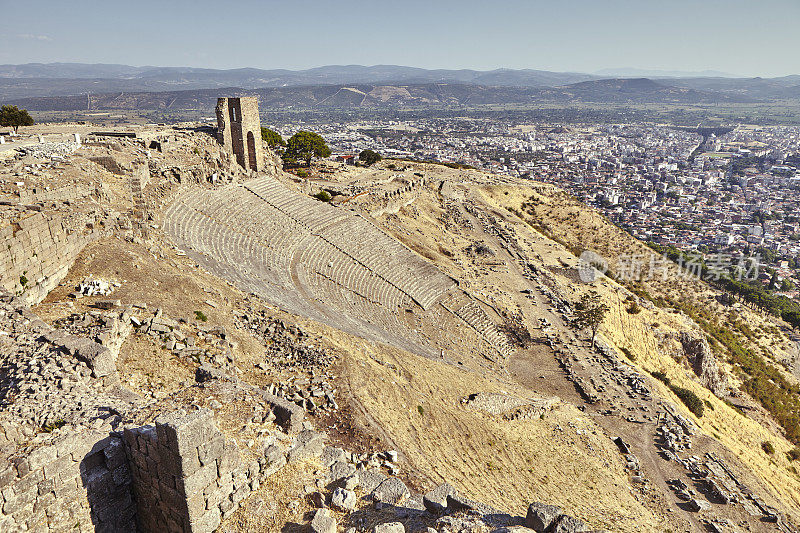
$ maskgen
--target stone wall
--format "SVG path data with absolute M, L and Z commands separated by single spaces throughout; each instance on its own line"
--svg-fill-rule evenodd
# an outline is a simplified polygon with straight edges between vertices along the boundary
M 241 97 L 237 98 L 219 98 L 216 108 L 216 114 L 218 122 L 218 141 L 230 152 L 234 154 L 240 166 L 246 169 L 262 171 L 266 165 L 263 143 L 261 137 L 260 121 L 257 97 Z
M 212 412 L 206 408 L 187 411 L 179 411 L 156 418 L 155 425 L 126 429 L 124 433 L 125 446 L 133 478 L 133 485 L 138 514 L 140 532 L 192 532 L 209 533 L 215 530 L 223 519 L 238 508 L 240 503 L 270 475 L 285 464 L 284 456 L 278 449 L 272 450 L 268 448 L 245 462 L 234 442 L 226 440 L 214 423 Z
M 95 429 L 77 428 L 61 431 L 49 442 L 33 448 L 22 448 L 0 471 L 0 531 L 47 530 L 60 530 L 110 532 L 136 532 L 135 511 L 130 488 L 131 479 L 121 438 L 109 434 L 110 427 Z
M 96 230 L 86 234 L 72 231 L 65 227 L 60 218 L 47 216 L 41 213 L 37 213 L 0 228 L 0 286 L 19 296 L 21 300 L 30 305 L 40 302 L 66 275 L 73 261 L 86 244 L 100 237 L 100 233 Z

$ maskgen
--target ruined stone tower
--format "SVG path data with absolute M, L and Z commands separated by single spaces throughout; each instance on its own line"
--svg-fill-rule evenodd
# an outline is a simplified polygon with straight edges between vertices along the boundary
M 237 97 L 235 98 L 218 98 L 216 109 L 216 114 L 218 122 L 218 142 L 234 154 L 239 164 L 244 168 L 259 171 L 264 169 L 264 155 L 261 138 L 260 122 L 257 97 Z

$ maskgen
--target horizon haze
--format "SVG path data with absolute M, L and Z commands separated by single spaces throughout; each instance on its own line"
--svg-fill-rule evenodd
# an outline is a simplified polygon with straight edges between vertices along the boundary
M 209 1 L 158 3 L 148 0 L 132 5 L 104 5 L 102 9 L 93 9 L 93 2 L 64 3 L 35 0 L 21 4 L 6 3 L 6 9 L 17 22 L 16 29 L 0 35 L 0 63 L 13 64 L 66 62 L 170 66 L 223 69 L 247 68 L 303 70 L 323 65 L 411 65 L 418 68 L 492 70 L 500 68 L 595 73 L 635 71 L 696 73 L 710 72 L 739 77 L 778 77 L 800 73 L 800 60 L 790 52 L 800 47 L 800 40 L 791 24 L 800 17 L 800 4 L 787 0 L 768 0 L 757 5 L 736 0 L 729 2 L 711 1 L 698 4 L 684 0 L 655 4 L 618 0 L 601 3 L 575 0 L 557 5 L 541 2 L 507 1 L 486 5 L 471 1 L 426 3 L 412 0 L 403 5 L 347 1 L 331 5 L 306 0 L 290 3 L 239 1 L 222 9 Z

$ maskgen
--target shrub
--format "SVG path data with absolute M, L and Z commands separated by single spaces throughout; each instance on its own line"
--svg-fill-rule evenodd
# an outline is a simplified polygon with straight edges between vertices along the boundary
M 419 405 L 417 407 L 418 412 L 421 416 L 424 415 L 424 410 L 423 406 Z
M 746 414 L 742 408 L 737 405 L 732 403 L 729 399 L 724 399 L 724 402 L 730 407 L 736 411 L 743 416 L 746 416 Z
M 626 347 L 619 348 L 625 356 L 631 361 L 635 361 L 636 360 L 636 356 Z
M 330 202 L 332 198 L 332 195 L 327 191 L 323 190 L 314 195 L 314 197 L 321 201 L 326 202 Z
M 765 441 L 761 443 L 761 447 L 765 453 L 769 455 L 774 455 L 775 451 L 774 447 L 771 442 L 767 441 Z
M 626 311 L 630 314 L 637 314 L 641 312 L 641 307 L 637 302 L 633 301 L 626 307 Z
M 699 418 L 703 416 L 704 408 L 704 404 L 696 394 L 690 390 L 673 385 L 668 385 L 672 391 L 686 406 L 693 414 Z
M 53 422 L 47 423 L 42 427 L 42 431 L 46 433 L 50 433 L 57 429 L 62 427 L 67 423 L 62 419 L 58 419 Z
M 655 371 L 651 373 L 653 377 L 664 383 L 668 385 L 670 384 L 670 380 L 663 371 Z
M 194 312 L 196 319 L 200 321 L 205 322 L 207 321 L 207 317 L 202 311 L 198 310 L 194 311 Z
M 306 178 L 310 175 L 309 174 L 306 170 L 300 169 L 296 172 L 296 175 L 301 178 Z
M 787 456 L 790 461 L 794 461 L 798 459 L 800 459 L 800 447 L 795 447 L 787 452 Z
M 25 275 L 21 275 L 19 279 L 21 285 L 24 287 L 26 286 L 29 280 L 28 279 Z

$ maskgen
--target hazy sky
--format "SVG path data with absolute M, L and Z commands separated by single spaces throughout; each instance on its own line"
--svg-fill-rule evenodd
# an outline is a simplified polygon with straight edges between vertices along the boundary
M 403 1 L 307 0 L 263 1 L 151 0 L 0 0 L 0 11 L 7 22 L 0 37 L 0 63 L 71 62 L 222 68 L 252 67 L 301 69 L 330 64 L 394 64 L 434 68 L 530 68 L 550 70 L 591 72 L 606 68 L 629 67 L 675 70 L 715 70 L 751 76 L 776 76 L 800 73 L 800 0 L 407 0 Z

